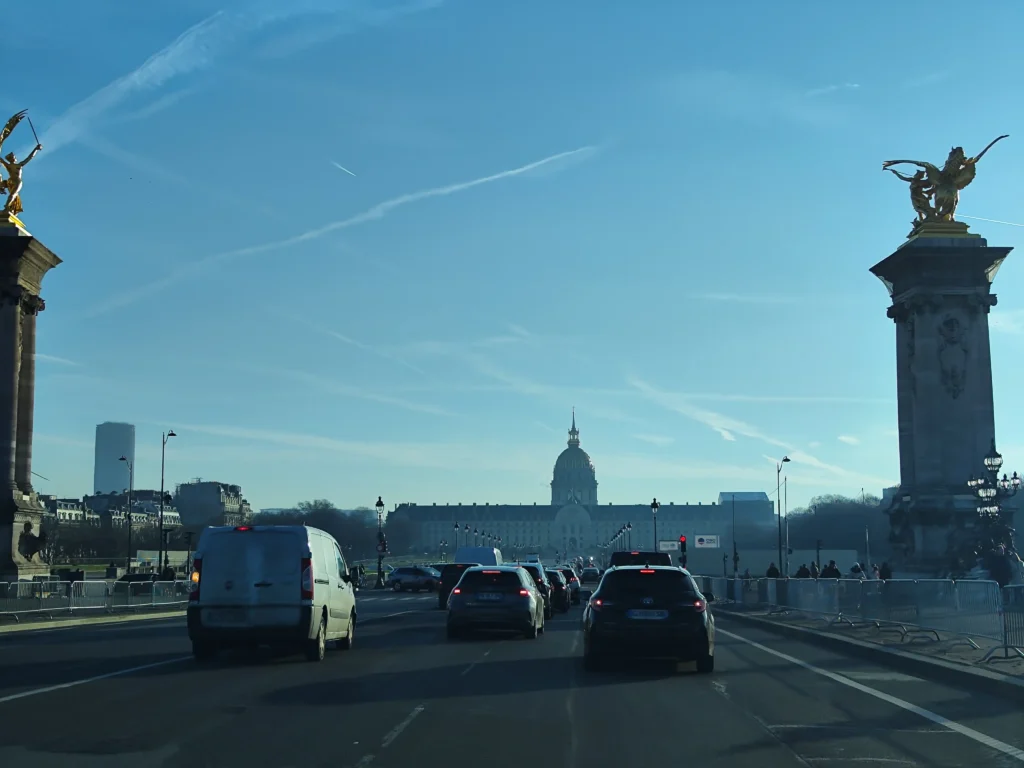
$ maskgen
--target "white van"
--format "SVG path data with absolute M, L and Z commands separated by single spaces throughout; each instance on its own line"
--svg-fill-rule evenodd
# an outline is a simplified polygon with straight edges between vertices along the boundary
M 500 550 L 491 547 L 473 546 L 458 547 L 453 562 L 458 563 L 467 563 L 483 565 L 491 565 L 495 566 L 503 564 L 503 558 Z
M 337 540 L 325 532 L 312 527 L 289 525 L 207 527 L 201 536 L 194 558 L 190 598 L 187 610 L 187 628 L 196 660 L 210 659 L 226 647 L 269 645 L 302 650 L 310 661 L 323 661 L 327 640 L 337 640 L 339 648 L 351 650 L 357 616 L 354 586 Z

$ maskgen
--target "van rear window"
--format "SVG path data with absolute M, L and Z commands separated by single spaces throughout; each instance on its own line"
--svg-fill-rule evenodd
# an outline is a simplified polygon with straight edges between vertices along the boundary
M 640 569 L 642 570 L 630 570 L 612 571 L 606 574 L 601 586 L 601 592 L 610 598 L 614 596 L 627 597 L 652 597 L 670 599 L 685 599 L 698 596 L 696 587 L 691 578 L 681 570 Z

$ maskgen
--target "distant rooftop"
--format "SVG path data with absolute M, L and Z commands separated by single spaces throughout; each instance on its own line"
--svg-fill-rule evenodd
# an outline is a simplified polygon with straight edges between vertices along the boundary
M 769 497 L 764 491 L 736 491 L 734 492 L 720 492 L 718 499 L 718 505 L 730 504 L 734 497 L 736 502 L 769 502 Z

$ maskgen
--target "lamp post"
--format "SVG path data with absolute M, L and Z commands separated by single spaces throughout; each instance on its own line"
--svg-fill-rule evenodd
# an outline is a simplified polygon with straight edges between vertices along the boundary
M 782 522 L 781 483 L 781 473 L 784 464 L 791 461 L 788 456 L 784 456 L 777 464 L 777 491 L 776 498 L 778 514 L 778 561 L 777 565 L 780 570 L 783 566 L 783 545 Z
M 458 546 L 460 527 L 459 523 L 455 521 L 454 525 L 455 549 L 458 550 Z
M 167 556 L 165 552 L 164 540 L 165 469 L 166 447 L 169 438 L 176 437 L 176 433 L 172 430 L 169 430 L 162 434 L 161 470 L 160 489 L 159 524 L 158 568 L 166 567 L 164 561 Z
M 128 533 L 128 559 L 127 568 L 129 573 L 131 572 L 132 552 L 133 508 L 134 472 L 133 463 L 123 454 L 119 460 L 125 462 L 129 472 L 128 505 L 127 517 Z
M 997 547 L 1001 544 L 1008 548 L 1012 547 L 1012 536 L 1009 532 L 1010 526 L 1003 513 L 1001 502 L 1016 495 L 1022 484 L 1022 479 L 1016 471 L 1009 478 L 1005 473 L 999 478 L 999 472 L 1003 464 L 1003 459 L 996 449 L 994 438 L 990 450 L 983 460 L 986 472 L 982 477 L 970 477 L 966 485 L 972 489 L 978 498 L 977 512 L 982 525 L 990 530 L 994 535 L 991 545 Z M 992 532 L 991 528 L 994 523 L 1001 523 L 1005 530 Z M 995 538 L 1003 539 L 996 542 Z
M 626 526 L 627 534 L 627 546 L 631 551 L 631 528 L 632 530 L 631 522 L 627 522 Z
M 442 562 L 446 561 L 445 551 L 448 545 L 447 540 L 442 540 L 439 542 L 440 554 L 440 558 Z
M 735 494 L 733 494 L 731 498 L 732 514 L 732 528 L 733 570 L 734 578 L 736 578 L 738 570 L 739 559 L 736 536 L 736 517 Z
M 657 523 L 657 512 L 660 507 L 660 505 L 655 497 L 651 503 L 650 507 L 652 512 L 653 527 L 654 533 L 654 543 L 653 550 L 658 552 Z
M 383 567 L 384 553 L 386 548 L 385 537 L 383 531 L 383 518 L 384 504 L 380 495 L 375 505 L 378 516 L 378 528 L 377 537 L 378 541 L 377 548 L 378 555 L 377 560 L 377 577 L 375 585 L 375 589 L 383 589 L 385 585 L 383 573 Z

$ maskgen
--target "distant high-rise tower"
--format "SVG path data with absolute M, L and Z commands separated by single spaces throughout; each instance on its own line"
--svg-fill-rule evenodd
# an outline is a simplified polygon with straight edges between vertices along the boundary
M 120 493 L 129 487 L 129 469 L 125 462 L 120 461 L 120 456 L 125 456 L 134 468 L 135 462 L 135 425 L 124 423 L 106 422 L 96 427 L 94 470 L 94 493 L 98 494 L 116 492 Z

